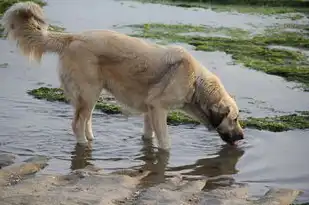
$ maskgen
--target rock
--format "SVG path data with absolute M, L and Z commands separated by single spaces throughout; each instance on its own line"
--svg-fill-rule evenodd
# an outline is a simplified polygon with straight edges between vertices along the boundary
M 261 197 L 257 200 L 248 200 L 248 189 L 246 185 L 242 184 L 239 184 L 232 187 L 227 187 L 216 189 L 206 193 L 204 193 L 199 197 L 203 199 L 197 204 L 200 205 L 210 204 L 213 205 L 221 205 L 225 204 L 234 205 L 290 205 L 296 198 L 300 192 L 296 190 L 286 189 L 270 189 L 265 195 Z
M 40 155 L 29 158 L 23 161 L 26 163 L 33 163 L 42 164 L 47 163 L 47 161 L 51 158 L 44 156 L 38 156 Z
M 193 181 L 186 181 L 181 179 L 181 177 L 175 177 L 166 182 L 150 188 L 140 193 L 140 194 L 133 204 L 144 205 L 164 205 L 166 204 L 171 205 L 190 204 L 197 200 L 195 194 L 200 193 L 202 189 L 205 185 L 206 181 L 201 180 Z
M 0 170 L 0 186 L 3 185 L 9 185 L 18 183 L 23 177 L 37 172 L 47 166 L 47 164 L 48 158 L 41 156 L 37 156 L 29 159 L 19 164 L 15 164 L 10 166 L 4 167 L 4 168 Z
M 299 193 L 298 191 L 285 189 L 272 189 L 258 200 L 248 200 L 248 190 L 246 185 L 236 184 L 226 187 L 215 188 L 210 191 L 205 191 L 206 179 L 190 179 L 179 176 L 174 176 L 169 179 L 155 185 L 147 186 L 143 186 L 143 181 L 149 176 L 150 172 L 139 170 L 123 170 L 107 174 L 101 169 L 91 166 L 73 171 L 65 175 L 35 175 L 25 178 L 25 174 L 34 173 L 46 164 L 46 158 L 42 157 L 35 157 L 25 161 L 22 165 L 13 165 L 1 170 L 0 179 L 4 182 L 10 182 L 11 176 L 16 176 L 20 177 L 19 181 L 15 184 L 9 183 L 0 183 L 0 199 L 1 205 L 107 205 L 206 205 L 221 205 L 225 204 L 234 205 L 253 205 L 257 204 L 268 205 L 288 205 L 293 202 Z
M 269 205 L 267 204 L 280 205 L 290 205 L 296 198 L 299 194 L 300 193 L 298 190 L 284 189 L 275 188 L 271 188 L 265 195 L 264 197 L 254 202 L 254 204 Z
M 18 183 L 17 185 L 4 187 L 0 192 L 0 197 L 1 205 L 11 205 L 15 204 L 32 205 L 89 205 L 113 205 L 115 200 L 119 200 L 131 196 L 144 173 L 135 177 L 125 176 L 127 175 L 109 175 L 88 170 L 77 170 L 67 175 L 60 175 L 56 176 L 50 175 L 43 175 L 24 180 L 23 183 Z
M 14 161 L 16 158 L 16 156 L 12 154 L 1 153 L 0 156 L 0 169 L 6 166 L 8 166 L 14 163 Z

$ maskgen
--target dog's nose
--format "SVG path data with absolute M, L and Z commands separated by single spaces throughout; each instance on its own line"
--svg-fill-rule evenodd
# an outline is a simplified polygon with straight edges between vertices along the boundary
M 234 143 L 236 141 L 243 140 L 244 139 L 244 135 L 242 134 L 238 134 L 240 135 L 234 135 L 233 138 Z
M 244 139 L 244 135 L 243 131 L 239 131 L 241 132 L 235 133 L 232 137 L 232 141 L 235 142 L 241 140 L 242 140 Z
M 233 144 L 234 142 L 234 141 L 229 134 L 223 133 L 219 133 L 219 135 L 223 141 L 229 144 Z
M 229 144 L 234 145 L 235 143 L 236 142 L 241 140 L 244 139 L 244 133 L 242 132 L 233 134 L 225 133 L 219 133 L 220 136 L 222 140 Z

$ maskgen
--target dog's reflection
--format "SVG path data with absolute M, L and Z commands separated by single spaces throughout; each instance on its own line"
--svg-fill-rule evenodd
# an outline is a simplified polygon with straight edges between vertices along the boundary
M 150 141 L 145 141 L 144 147 L 141 151 L 143 155 L 137 159 L 144 160 L 144 164 L 142 167 L 143 170 L 148 170 L 152 173 L 147 177 L 143 179 L 149 183 L 158 183 L 164 181 L 167 176 L 166 171 L 172 174 L 180 173 L 184 176 L 193 178 L 202 176 L 208 178 L 207 188 L 211 188 L 222 182 L 228 185 L 233 184 L 235 181 L 232 176 L 238 172 L 236 168 L 237 163 L 244 153 L 244 150 L 234 147 L 227 145 L 223 145 L 218 152 L 212 154 L 216 157 L 199 159 L 193 164 L 190 164 L 181 166 L 173 167 L 167 167 L 170 156 L 170 153 L 161 150 L 155 151 Z
M 172 174 L 179 173 L 188 177 L 193 176 L 204 176 L 208 179 L 207 186 L 210 188 L 223 181 L 228 184 L 234 183 L 234 179 L 230 176 L 237 173 L 236 164 L 245 152 L 241 149 L 236 147 L 232 147 L 228 145 L 223 145 L 218 152 L 212 154 L 216 157 L 199 159 L 195 163 L 191 164 L 174 167 L 167 167 L 170 157 L 170 153 L 161 149 L 154 148 L 151 140 L 143 140 L 143 146 L 141 150 L 139 156 L 136 160 L 140 160 L 144 162 L 142 165 L 131 167 L 133 169 L 137 169 L 145 171 L 150 171 L 150 174 L 143 178 L 142 182 L 144 185 L 160 183 L 164 181 L 167 177 L 166 171 Z M 87 147 L 76 144 L 75 149 L 72 153 L 71 170 L 82 169 L 91 164 L 90 161 L 92 157 L 92 146 L 90 142 Z
M 90 161 L 92 157 L 92 144 L 90 143 L 89 142 L 87 146 L 83 146 L 78 144 L 75 145 L 75 147 L 74 151 L 71 152 L 71 158 L 72 156 L 71 163 L 71 170 L 82 169 L 89 165 L 93 165 Z
M 198 159 L 194 164 L 175 167 L 170 168 L 169 171 L 179 172 L 183 172 L 186 170 L 188 171 L 182 174 L 189 176 L 203 176 L 207 178 L 207 182 L 204 188 L 205 189 L 209 190 L 224 186 L 229 186 L 235 183 L 235 180 L 232 175 L 238 173 L 236 166 L 240 158 L 243 156 L 244 152 L 241 148 L 233 147 L 226 144 L 222 146 L 218 152 L 214 153 L 215 157 L 209 158 Z
M 165 168 L 166 168 L 169 158 L 169 152 L 162 150 L 155 151 L 152 145 L 152 140 L 143 140 L 143 145 L 139 155 L 142 155 L 136 160 L 140 160 L 144 162 L 144 165 L 136 167 L 131 167 L 131 169 L 147 170 L 151 172 L 145 179 L 145 181 L 162 182 L 164 179 Z M 83 146 L 78 144 L 75 145 L 74 151 L 71 152 L 71 170 L 82 169 L 90 165 L 94 165 L 90 162 L 92 158 L 92 145 L 90 142 L 87 146 Z
M 193 164 L 170 168 L 170 171 L 177 171 L 190 170 L 185 174 L 190 175 L 197 175 L 201 176 L 201 175 L 209 177 L 214 177 L 222 175 L 228 175 L 235 174 L 239 171 L 236 169 L 236 165 L 239 159 L 243 156 L 244 152 L 245 151 L 239 148 L 227 145 L 223 145 L 217 153 L 211 154 L 215 156 L 215 157 L 199 159 Z
M 170 154 L 170 153 L 166 151 L 161 149 L 157 149 L 153 147 L 153 143 L 152 140 L 143 139 L 143 146 L 141 150 L 140 151 L 142 156 L 135 159 L 142 160 L 144 163 L 141 167 L 139 166 L 140 169 L 146 171 L 144 170 L 151 171 L 149 172 L 151 173 L 141 180 L 145 185 L 150 183 L 151 184 L 163 182 L 165 179 L 165 171 L 169 160 Z

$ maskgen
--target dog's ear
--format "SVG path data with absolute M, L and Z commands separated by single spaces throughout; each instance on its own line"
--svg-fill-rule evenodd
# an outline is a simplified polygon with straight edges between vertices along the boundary
M 216 128 L 220 125 L 224 118 L 228 115 L 230 111 L 230 107 L 228 106 L 221 106 L 217 104 L 215 104 L 209 108 L 209 121 L 214 128 Z

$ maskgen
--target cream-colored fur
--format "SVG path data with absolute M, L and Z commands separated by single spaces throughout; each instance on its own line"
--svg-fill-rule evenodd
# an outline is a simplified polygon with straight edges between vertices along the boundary
M 48 31 L 48 25 L 45 21 L 42 8 L 33 2 L 14 3 L 4 14 L 2 23 L 9 38 L 16 41 L 23 54 L 34 60 L 40 61 L 43 54 L 47 52 L 53 52 L 59 54 L 59 77 L 66 96 L 71 102 L 75 109 L 75 114 L 72 124 L 72 128 L 78 143 L 84 144 L 93 139 L 92 124 L 92 112 L 95 104 L 103 88 L 111 93 L 119 102 L 140 112 L 144 113 L 144 138 L 151 138 L 154 134 L 157 138 L 159 147 L 166 150 L 170 148 L 170 141 L 166 122 L 168 110 L 177 108 L 183 110 L 199 120 L 210 128 L 215 128 L 223 139 L 230 143 L 243 138 L 243 132 L 238 121 L 238 109 L 234 100 L 227 92 L 219 79 L 202 65 L 187 51 L 183 48 L 178 46 L 160 46 L 110 30 L 96 30 L 77 33 L 65 33 Z

